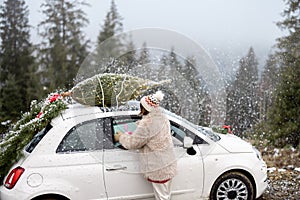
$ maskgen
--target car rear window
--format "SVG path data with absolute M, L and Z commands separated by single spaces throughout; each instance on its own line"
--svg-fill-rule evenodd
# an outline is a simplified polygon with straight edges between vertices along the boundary
M 107 137 L 105 124 L 105 119 L 96 119 L 94 120 L 86 121 L 82 123 L 80 123 L 70 129 L 59 145 L 56 151 L 58 153 L 78 152 L 102 150 L 104 148 L 113 148 L 113 146 L 112 142 L 109 142 L 109 138 Z M 107 141 L 107 146 L 105 146 L 104 141 Z
M 26 152 L 31 153 L 42 139 L 49 131 L 52 127 L 51 123 L 50 125 L 49 123 L 48 125 L 34 136 L 34 137 L 25 148 Z

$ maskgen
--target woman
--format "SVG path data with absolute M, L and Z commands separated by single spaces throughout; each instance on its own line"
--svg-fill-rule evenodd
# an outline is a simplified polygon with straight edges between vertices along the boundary
M 142 119 L 137 124 L 136 130 L 130 135 L 118 132 L 115 136 L 115 140 L 119 142 L 127 149 L 140 149 L 141 153 L 140 158 L 140 168 L 146 179 L 152 183 L 152 184 L 156 200 L 169 200 L 171 197 L 171 182 L 176 173 L 176 166 L 177 166 L 173 148 L 172 137 L 170 131 L 170 123 L 166 116 L 163 113 L 159 105 L 164 96 L 162 92 L 158 90 L 155 94 L 143 97 L 140 101 Z

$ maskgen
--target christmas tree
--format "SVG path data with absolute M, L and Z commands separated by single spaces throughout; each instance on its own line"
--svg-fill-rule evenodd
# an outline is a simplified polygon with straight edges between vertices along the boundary
M 140 78 L 124 74 L 103 73 L 105 74 L 99 74 L 94 76 L 79 83 L 72 89 L 70 94 L 74 100 L 82 104 L 86 105 L 106 107 L 118 106 L 123 105 L 130 100 L 136 99 L 149 90 L 159 86 L 169 81 L 154 82 L 150 80 Z

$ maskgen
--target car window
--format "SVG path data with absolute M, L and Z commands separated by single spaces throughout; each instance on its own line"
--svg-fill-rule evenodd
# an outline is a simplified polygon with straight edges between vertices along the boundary
M 29 153 L 31 153 L 42 139 L 49 131 L 52 127 L 51 123 L 50 125 L 49 123 L 46 127 L 36 134 L 33 138 L 28 144 L 27 146 L 26 144 L 25 151 L 27 151 Z
M 113 133 L 114 134 L 118 132 L 120 132 L 131 135 L 137 127 L 136 122 L 142 118 L 139 116 L 122 116 L 120 117 L 115 117 L 112 119 Z M 114 143 L 114 146 L 117 147 L 122 148 L 122 146 L 121 144 L 117 142 L 118 143 Z
M 169 111 L 164 109 L 163 112 L 168 115 L 173 117 L 183 122 L 196 129 L 207 137 L 208 137 L 212 140 L 216 142 L 217 141 L 221 139 L 220 136 L 219 136 L 215 133 L 211 131 L 209 131 L 200 126 L 196 125 L 189 121 Z M 202 139 L 197 137 L 196 137 L 195 140 Z
M 202 138 L 195 134 L 190 131 L 183 126 L 181 126 L 176 123 L 171 121 L 171 133 L 173 137 L 173 141 L 175 146 L 182 146 L 183 144 L 184 137 L 191 137 L 193 140 L 193 144 L 208 144 L 207 142 L 202 139 Z
M 105 136 L 104 119 L 96 119 L 94 120 L 93 120 L 78 124 L 69 131 L 68 132 L 59 145 L 57 149 L 57 152 L 64 152 L 85 151 L 90 151 L 99 150 L 103 149 L 103 141 L 105 140 Z
M 198 128 L 198 132 L 199 131 L 203 134 L 208 137 L 215 142 L 219 141 L 221 138 L 221 137 L 212 131 L 208 129 L 206 129 L 202 127 L 198 126 L 197 130 Z
M 172 121 L 170 121 L 171 127 L 171 132 L 174 145 L 175 146 L 183 147 L 183 141 L 186 136 L 190 137 L 194 140 L 194 144 L 206 144 L 208 143 L 201 138 L 184 127 L 179 125 L 176 123 Z M 123 117 L 116 117 L 112 119 L 113 132 L 114 134 L 119 131 L 128 134 L 132 134 L 136 128 L 136 121 L 142 118 L 138 116 L 125 116 Z M 117 147 L 122 148 L 121 144 L 119 143 L 114 143 L 114 146 Z
M 183 139 L 186 135 L 186 133 L 180 129 L 176 127 L 171 125 L 171 133 L 173 137 L 172 137 L 175 148 L 177 146 L 183 146 Z

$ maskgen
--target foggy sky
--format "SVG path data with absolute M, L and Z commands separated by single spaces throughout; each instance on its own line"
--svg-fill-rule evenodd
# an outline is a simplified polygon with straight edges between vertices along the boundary
M 166 28 L 183 34 L 199 43 L 210 52 L 236 56 L 242 56 L 247 53 L 250 46 L 252 46 L 260 59 L 261 63 L 265 59 L 269 52 L 271 47 L 276 43 L 276 38 L 282 36 L 283 32 L 276 26 L 276 22 L 282 20 L 281 14 L 285 7 L 283 0 L 115 0 L 118 11 L 123 18 L 124 31 L 128 31 L 141 28 L 150 27 Z M 91 7 L 85 7 L 84 9 L 90 22 L 85 29 L 88 39 L 95 43 L 106 14 L 109 10 L 111 0 L 87 0 Z M 40 6 L 43 0 L 26 0 L 30 13 L 29 22 L 33 27 L 31 35 L 33 43 L 37 43 L 40 39 L 37 33 L 36 25 L 45 17 L 41 15 Z

